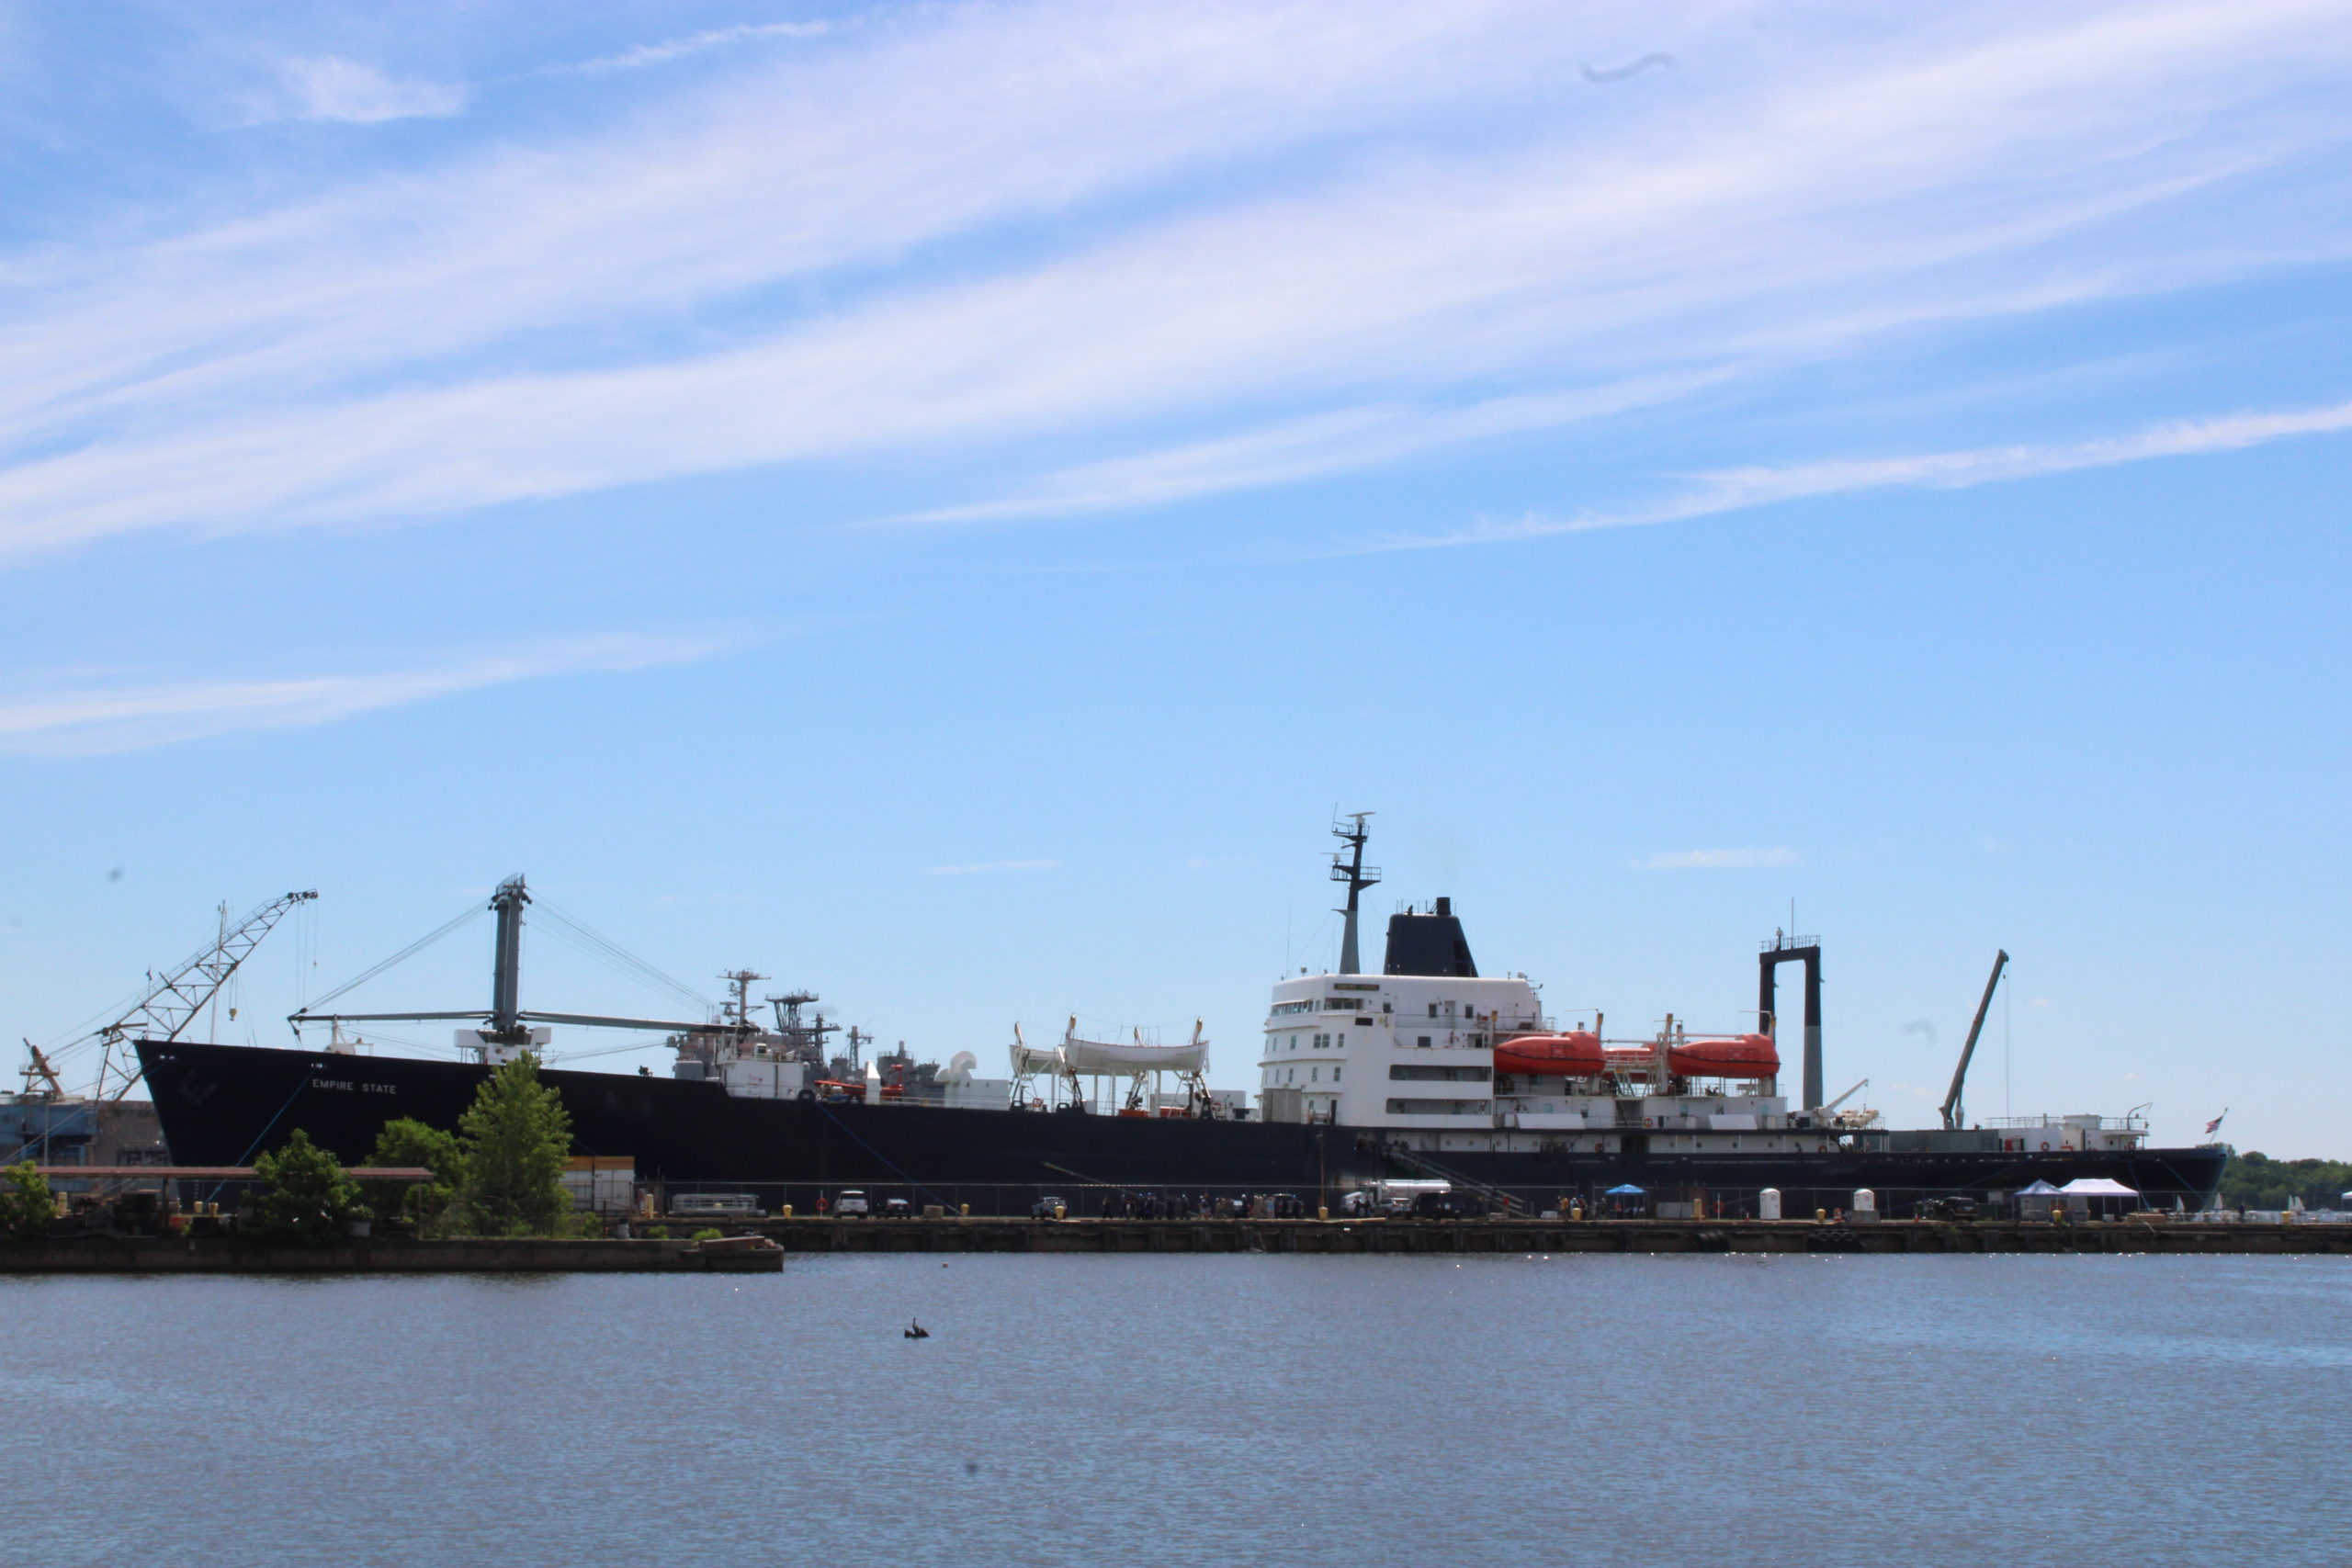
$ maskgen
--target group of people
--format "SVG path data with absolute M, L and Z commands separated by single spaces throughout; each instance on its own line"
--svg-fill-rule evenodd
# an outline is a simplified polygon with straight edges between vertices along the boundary
M 1246 1194 L 1231 1197 L 1148 1191 L 1140 1193 L 1119 1192 L 1105 1198 L 1101 1214 L 1104 1219 L 1181 1220 L 1207 1219 L 1295 1219 L 1307 1217 L 1309 1210 L 1305 1201 L 1294 1194 Z

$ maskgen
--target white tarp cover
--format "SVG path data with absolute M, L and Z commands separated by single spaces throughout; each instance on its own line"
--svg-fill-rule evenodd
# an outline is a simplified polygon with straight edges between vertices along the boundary
M 2056 1190 L 2070 1197 L 2138 1197 L 2137 1190 L 2109 1179 L 2098 1178 L 2081 1178 L 2070 1182 Z
M 1082 1074 L 1128 1075 L 1158 1071 L 1190 1073 L 1205 1067 L 1208 1043 L 1203 1040 L 1174 1046 L 1089 1041 L 1072 1036 L 1064 1040 L 1059 1052 L 1070 1069 Z
M 2027 1188 L 2017 1190 L 2017 1196 L 2051 1196 L 2058 1194 L 2064 1190 L 2051 1184 L 2044 1180 L 2037 1180 Z

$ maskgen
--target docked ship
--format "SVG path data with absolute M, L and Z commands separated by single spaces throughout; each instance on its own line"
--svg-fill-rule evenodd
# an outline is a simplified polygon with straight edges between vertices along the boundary
M 1365 822 L 1343 818 L 1330 874 L 1347 888 L 1338 966 L 1275 984 L 1259 1043 L 1257 1103 L 1206 1084 L 1209 1046 L 1197 1024 L 1185 1043 L 1088 1040 L 1073 1019 L 1057 1042 L 1028 1044 L 1015 1030 L 1004 1077 L 980 1077 L 975 1052 L 919 1063 L 905 1050 L 867 1055 L 854 1030 L 844 1053 L 807 990 L 754 1000 L 751 970 L 729 973 L 730 996 L 710 1018 L 668 1021 L 525 1010 L 519 1000 L 520 945 L 530 895 L 521 876 L 503 883 L 487 907 L 497 917 L 492 1007 L 454 1011 L 294 1015 L 297 1027 L 328 1029 L 326 1047 L 274 1048 L 142 1039 L 136 1047 L 175 1163 L 243 1167 L 300 1129 L 351 1164 L 365 1159 L 385 1122 L 401 1116 L 452 1129 L 490 1074 L 564 1026 L 662 1032 L 674 1056 L 668 1075 L 544 1068 L 571 1116 L 577 1154 L 672 1194 L 724 1191 L 808 1213 L 842 1188 L 977 1213 L 1023 1213 L 1049 1195 L 1087 1214 L 1142 1193 L 1191 1200 L 1277 1194 L 1332 1210 L 1382 1180 L 1442 1181 L 1483 1203 L 1533 1213 L 1634 1189 L 1655 1212 L 1753 1215 L 1769 1190 L 1792 1213 L 1844 1207 L 1864 1188 L 1893 1216 L 1951 1197 L 2000 1204 L 2021 1190 L 2091 1178 L 2123 1184 L 2154 1206 L 2197 1211 L 2211 1203 L 2227 1154 L 2222 1145 L 2153 1148 L 2143 1118 L 2090 1114 L 1969 1122 L 1961 1105 L 1967 1063 L 2000 973 L 1997 962 L 1937 1128 L 1892 1130 L 1876 1111 L 1825 1098 L 1819 942 L 1781 932 L 1760 947 L 1757 1028 L 1699 1033 L 1674 1018 L 1639 1039 L 1609 1036 L 1602 1014 L 1555 1019 L 1524 973 L 1481 974 L 1460 916 L 1445 897 L 1394 912 L 1377 973 L 1359 964 L 1360 898 L 1380 877 L 1364 866 Z M 343 1032 L 391 1020 L 459 1021 L 460 1061 L 365 1053 Z M 1799 1032 L 1781 1030 L 1777 979 L 1788 964 L 1803 969 Z M 1784 1032 L 1799 1056 L 1795 1100 L 1781 1090 Z

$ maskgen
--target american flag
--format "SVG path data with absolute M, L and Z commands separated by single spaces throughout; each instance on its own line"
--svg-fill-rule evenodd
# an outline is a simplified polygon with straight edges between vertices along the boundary
M 2226 1107 L 2224 1111 L 2207 1124 L 2205 1128 L 2205 1135 L 2211 1136 L 2216 1133 L 2228 1113 Z

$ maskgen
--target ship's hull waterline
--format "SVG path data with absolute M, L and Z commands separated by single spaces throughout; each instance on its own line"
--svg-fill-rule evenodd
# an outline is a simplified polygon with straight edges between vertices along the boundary
M 765 1207 L 805 1206 L 846 1187 L 982 1213 L 1023 1213 L 1042 1195 L 1064 1196 L 1089 1213 L 1114 1191 L 1222 1195 L 1286 1193 L 1335 1208 L 1342 1192 L 1381 1178 L 1422 1173 L 1430 1164 L 1540 1209 L 1629 1183 L 1657 1198 L 1703 1195 L 1723 1213 L 1750 1212 L 1761 1189 L 1779 1189 L 1791 1214 L 1847 1204 L 1856 1188 L 1872 1189 L 1884 1213 L 1899 1216 L 1921 1197 L 2002 1197 L 2033 1182 L 2100 1176 L 2122 1182 L 2159 1207 L 2203 1208 L 2213 1197 L 2226 1154 L 2221 1147 L 2047 1153 L 1894 1152 L 1867 1146 L 1805 1153 L 1739 1151 L 1638 1155 L 1561 1146 L 1511 1153 L 1460 1148 L 1409 1157 L 1389 1146 L 1396 1135 L 1334 1125 L 1188 1118 L 1143 1118 L 731 1097 L 716 1082 L 550 1068 L 542 1075 L 563 1097 L 579 1153 L 630 1159 L 639 1179 L 677 1191 L 716 1189 L 756 1192 Z M 479 1064 L 198 1043 L 140 1042 L 139 1052 L 175 1164 L 243 1167 L 300 1129 L 349 1164 L 364 1161 L 386 1122 L 404 1116 L 452 1130 L 492 1069 Z

